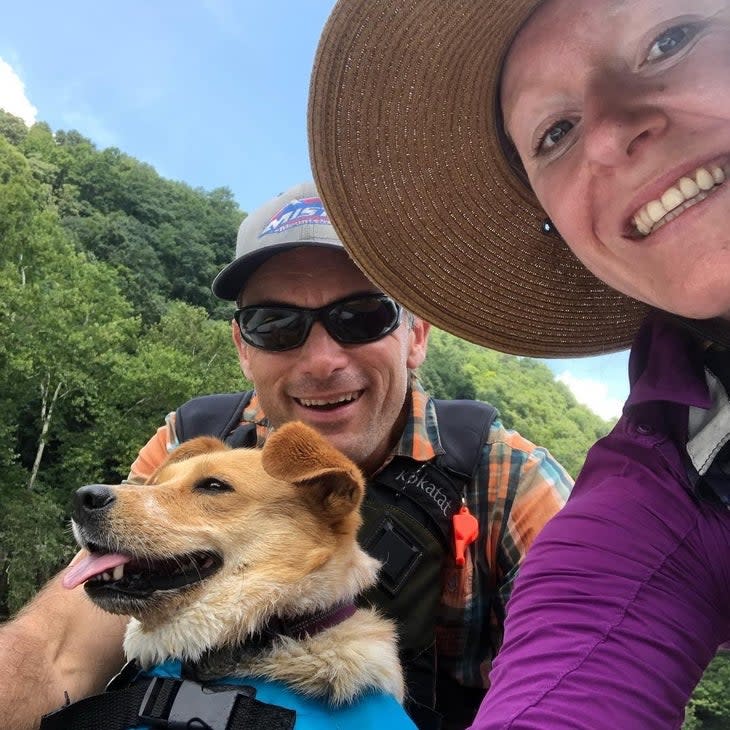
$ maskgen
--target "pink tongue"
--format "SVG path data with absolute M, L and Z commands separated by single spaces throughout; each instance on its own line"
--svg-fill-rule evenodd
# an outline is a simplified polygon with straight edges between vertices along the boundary
M 63 587 L 71 589 L 85 582 L 91 578 L 115 567 L 126 564 L 132 560 L 130 556 L 114 553 L 94 555 L 89 555 L 81 560 L 76 564 L 69 568 L 63 577 L 62 582 Z

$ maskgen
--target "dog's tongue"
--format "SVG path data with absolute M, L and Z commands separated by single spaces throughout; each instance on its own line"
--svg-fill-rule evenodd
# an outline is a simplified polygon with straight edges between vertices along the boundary
M 93 577 L 116 567 L 130 562 L 131 557 L 126 555 L 115 553 L 109 553 L 105 554 L 91 554 L 81 560 L 76 564 L 68 568 L 62 579 L 63 588 L 72 589 Z

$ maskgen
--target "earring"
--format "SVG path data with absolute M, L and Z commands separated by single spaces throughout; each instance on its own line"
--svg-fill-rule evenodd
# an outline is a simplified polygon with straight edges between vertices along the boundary
M 550 235 L 557 234 L 557 231 L 552 221 L 548 217 L 541 222 L 540 228 L 542 233 L 546 235 Z

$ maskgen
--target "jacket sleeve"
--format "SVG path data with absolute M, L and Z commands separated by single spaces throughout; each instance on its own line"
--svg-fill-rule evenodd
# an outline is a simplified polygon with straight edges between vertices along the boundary
M 728 633 L 727 605 L 709 574 L 717 549 L 708 552 L 706 536 L 698 525 L 698 508 L 688 493 L 665 473 L 654 476 L 642 465 L 645 475 L 643 482 L 621 472 L 575 495 L 538 536 L 523 564 L 507 609 L 504 643 L 490 674 L 491 685 L 471 730 L 614 730 L 621 727 L 648 730 L 679 730 L 690 694 L 717 647 Z M 720 516 L 707 505 L 707 515 L 721 535 Z

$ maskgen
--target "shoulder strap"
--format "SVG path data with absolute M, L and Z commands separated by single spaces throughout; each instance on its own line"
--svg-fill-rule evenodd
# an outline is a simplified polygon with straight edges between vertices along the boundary
M 203 435 L 209 435 L 226 440 L 232 431 L 236 431 L 240 423 L 242 413 L 252 398 L 253 390 L 244 392 L 217 394 L 197 397 L 188 401 L 176 410 L 176 433 L 181 442 Z M 232 445 L 237 446 L 246 445 L 245 440 L 237 437 Z M 252 423 L 245 435 L 249 435 L 249 431 L 255 431 L 255 427 Z
M 204 727 L 213 730 L 245 730 L 250 727 L 265 730 L 293 730 L 296 719 L 296 712 L 287 708 L 261 702 L 255 699 L 255 690 L 244 686 L 230 685 L 217 685 L 210 687 L 186 680 L 156 677 L 140 679 L 127 688 L 92 696 L 66 706 L 42 718 L 39 730 L 97 730 L 102 727 L 108 730 L 124 730 L 141 725 L 148 727 L 171 728 Z
M 433 399 L 437 417 L 440 441 L 446 453 L 441 459 L 442 466 L 463 479 L 471 479 L 476 472 L 481 458 L 482 450 L 487 438 L 489 430 L 497 414 L 496 408 L 484 402 L 472 400 L 447 400 Z

